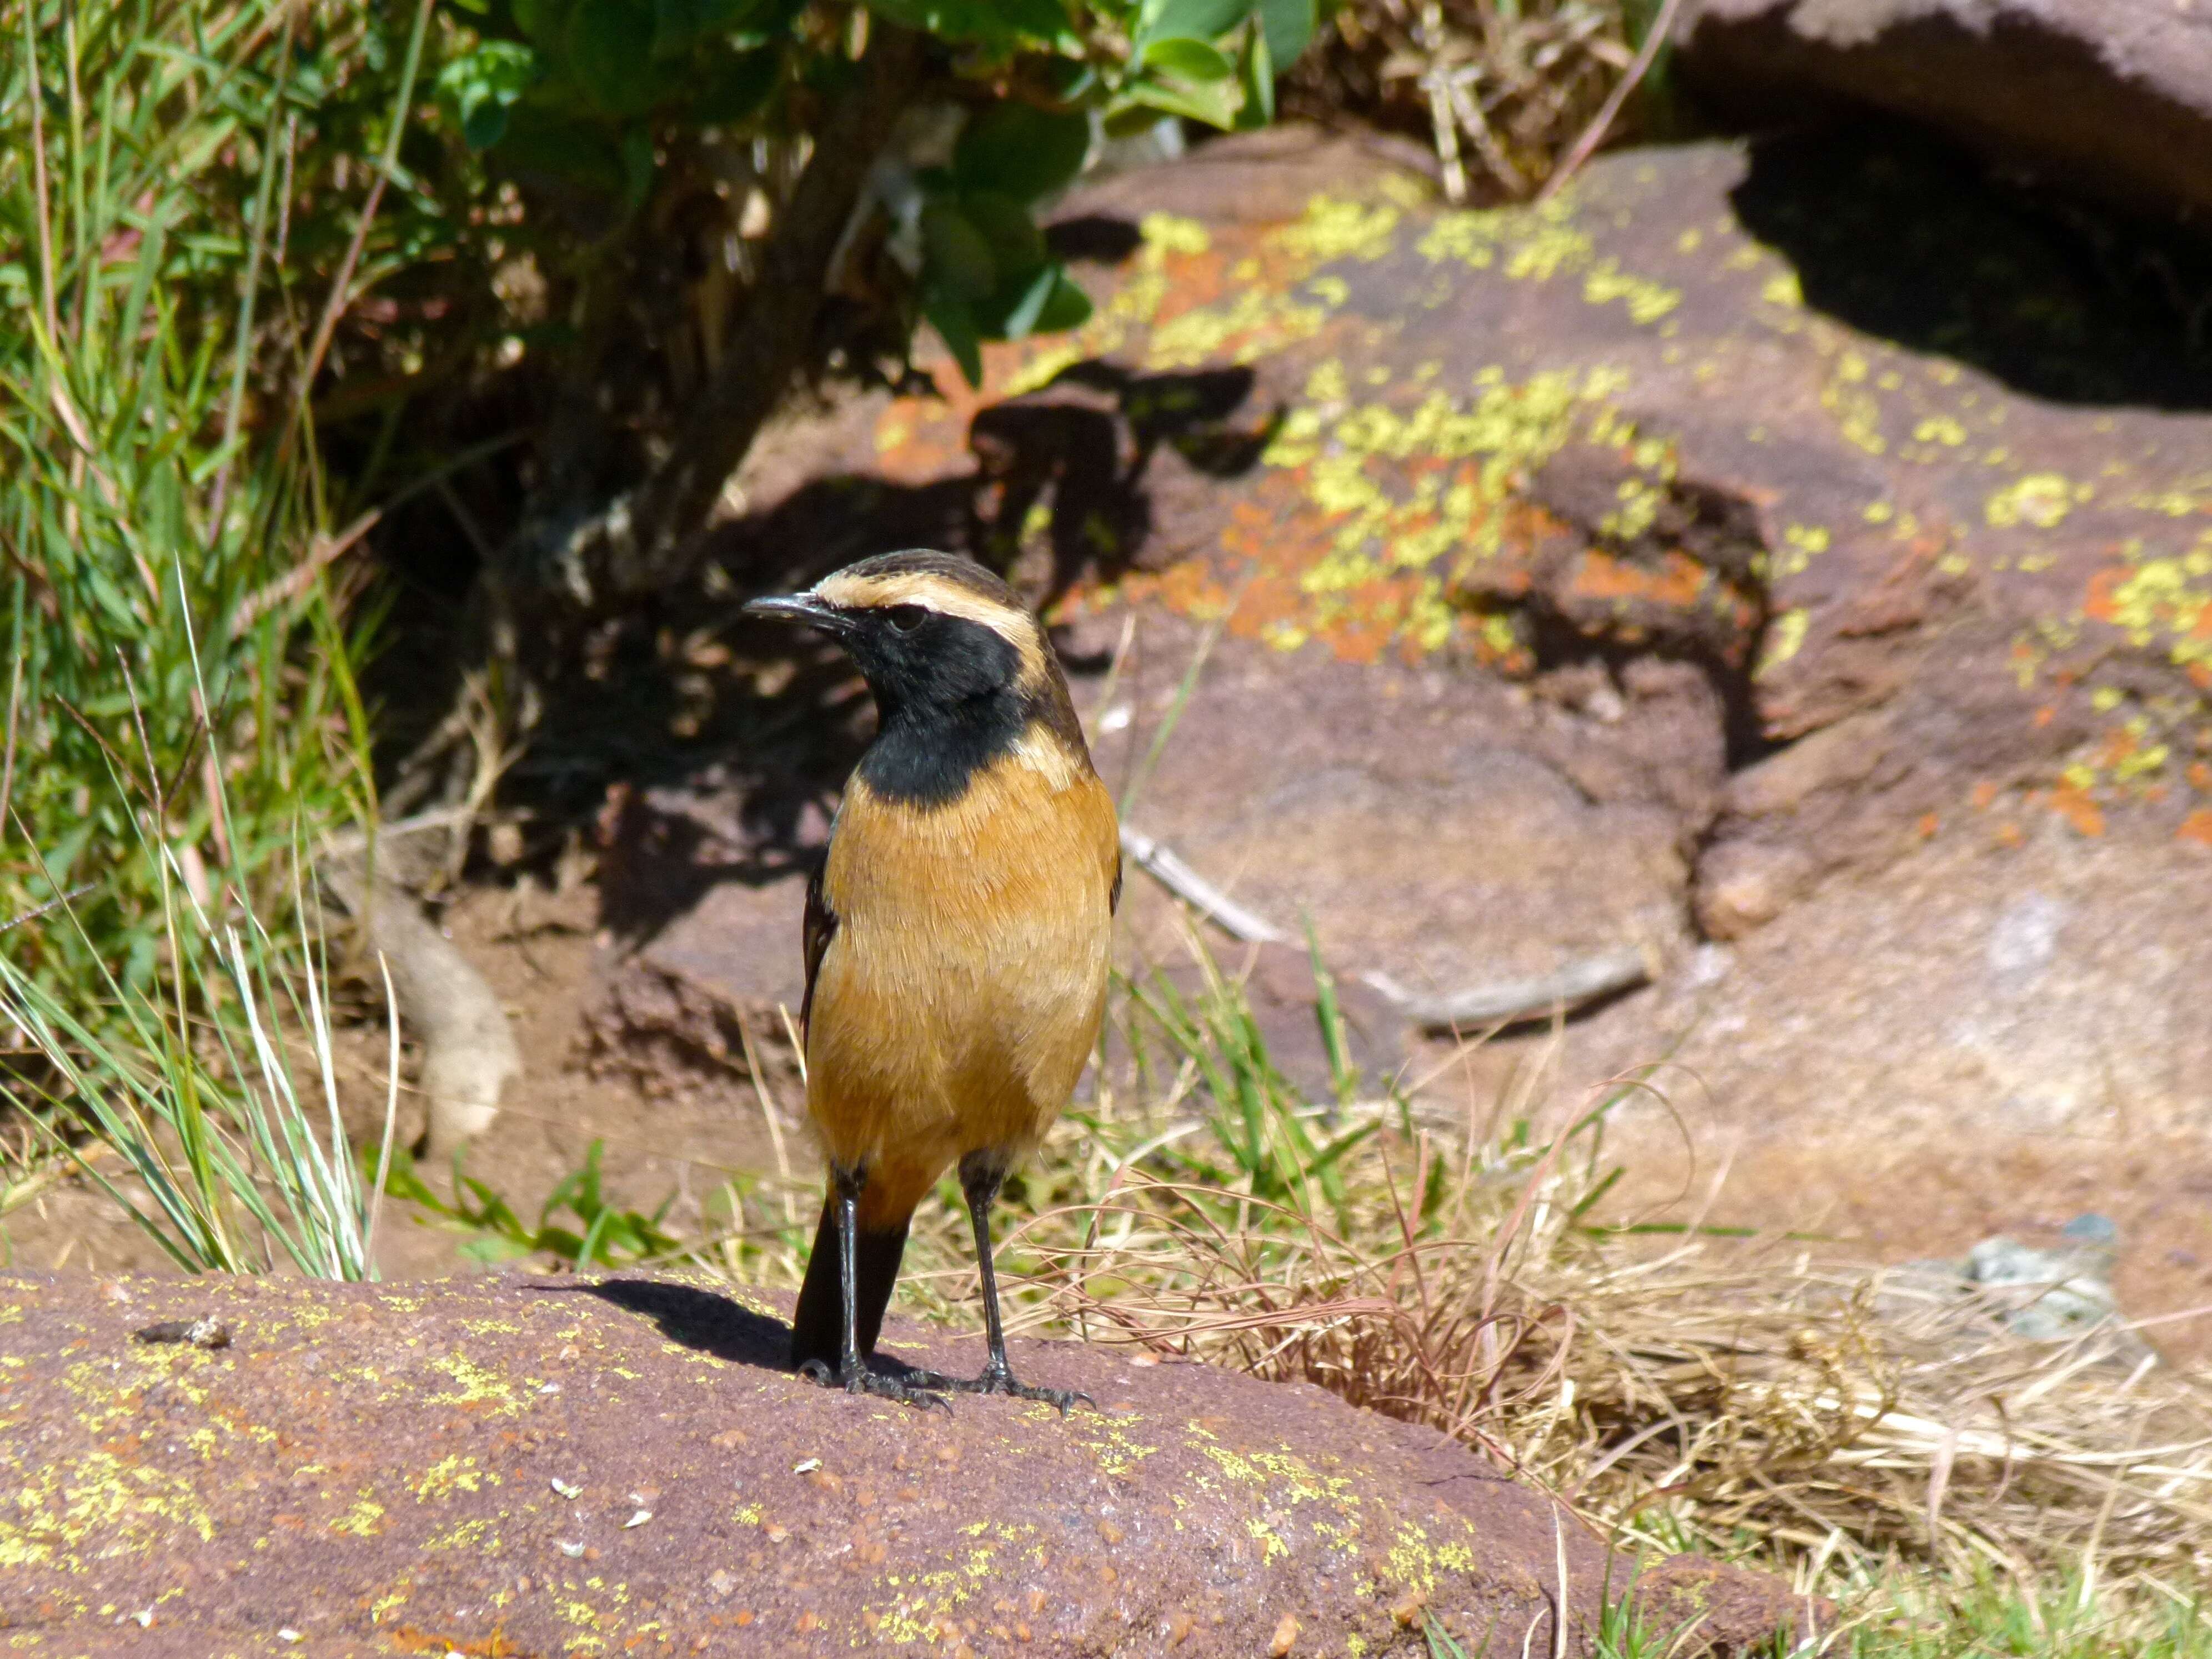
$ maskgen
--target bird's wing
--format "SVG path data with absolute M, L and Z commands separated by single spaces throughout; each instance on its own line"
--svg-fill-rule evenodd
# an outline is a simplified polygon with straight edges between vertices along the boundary
M 823 878 L 827 857 L 817 866 L 808 883 L 803 927 L 803 945 L 805 976 L 800 1024 L 803 1038 L 811 1034 L 811 1013 L 819 969 L 827 949 L 838 927 L 840 920 L 830 906 L 823 893 Z
M 1122 858 L 1117 845 L 1113 874 L 1109 892 L 1109 915 L 1117 915 L 1119 900 L 1121 895 L 1124 869 Z

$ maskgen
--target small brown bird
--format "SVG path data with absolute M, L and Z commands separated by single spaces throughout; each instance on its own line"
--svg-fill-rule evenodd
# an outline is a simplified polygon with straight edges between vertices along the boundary
M 793 1321 L 793 1364 L 817 1380 L 915 1404 L 943 1404 L 941 1390 L 1006 1394 L 1069 1407 L 1079 1395 L 1018 1382 L 1009 1370 L 992 1256 L 988 1213 L 1012 1166 L 1036 1146 L 1065 1107 L 1100 1030 L 1121 876 L 1115 808 L 1095 772 L 1058 663 L 1039 623 L 1010 587 L 969 558 L 915 550 L 870 558 L 836 573 L 800 595 L 752 601 L 748 611 L 800 621 L 830 634 L 853 658 L 878 705 L 878 732 L 850 778 L 805 908 L 804 1033 L 808 1107 L 829 1155 L 830 1188 Z M 975 1379 L 879 1373 L 869 1364 L 917 1203 L 955 1163 L 974 1225 L 987 1322 L 988 1363 Z

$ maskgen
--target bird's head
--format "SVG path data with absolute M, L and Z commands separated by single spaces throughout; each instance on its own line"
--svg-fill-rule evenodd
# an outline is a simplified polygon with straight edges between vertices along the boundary
M 1012 589 L 975 562 L 960 556 L 919 550 L 876 556 L 847 566 L 797 595 L 756 599 L 744 608 L 750 614 L 799 621 L 830 635 L 848 652 L 874 692 L 887 718 L 900 711 L 950 710 L 982 699 L 1066 699 L 1065 685 L 1041 626 Z

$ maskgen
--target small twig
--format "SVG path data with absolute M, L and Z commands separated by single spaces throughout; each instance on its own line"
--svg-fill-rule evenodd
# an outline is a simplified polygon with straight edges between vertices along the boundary
M 1391 1002 L 1408 1022 L 1430 1030 L 1509 1024 L 1573 1009 L 1597 999 L 1645 982 L 1651 977 L 1650 962 L 1642 948 L 1625 946 L 1570 963 L 1552 974 L 1474 986 L 1436 996 L 1422 996 L 1378 971 L 1361 975 L 1364 981 Z M 1228 896 L 1160 842 L 1123 826 L 1120 841 L 1125 856 L 1174 896 L 1243 944 L 1294 944 L 1291 935 Z
M 231 625 L 234 637 L 247 630 L 264 612 L 303 593 L 315 574 L 349 550 L 381 520 L 383 508 L 373 508 L 362 514 L 336 535 L 315 544 L 303 561 L 291 571 L 258 588 L 241 603 Z
M 386 842 L 401 837 L 437 830 L 467 826 L 475 816 L 467 807 L 437 808 L 410 817 L 380 823 L 372 833 L 379 842 Z M 368 849 L 372 832 L 356 829 L 331 833 L 323 839 L 323 855 L 325 860 L 360 855 Z
M 1540 203 L 1551 199 L 1564 186 L 1603 140 L 1629 97 L 1650 70 L 1670 35 L 1680 0 L 1664 0 L 1633 61 L 1597 113 L 1534 198 Z
M 95 884 L 85 884 L 61 894 L 33 908 L 0 923 L 0 933 L 3 933 L 33 921 L 93 890 Z
M 1242 943 L 1291 944 L 1291 936 L 1233 900 L 1199 874 L 1169 848 L 1123 825 L 1119 835 L 1123 854 L 1174 896 L 1187 903 Z
M 1378 971 L 1363 975 L 1364 981 L 1395 1004 L 1409 1021 L 1431 1030 L 1516 1023 L 1558 1012 L 1566 1012 L 1599 998 L 1644 983 L 1650 978 L 1650 964 L 1643 949 L 1628 945 L 1572 963 L 1552 974 L 1479 986 L 1433 997 L 1421 997 Z

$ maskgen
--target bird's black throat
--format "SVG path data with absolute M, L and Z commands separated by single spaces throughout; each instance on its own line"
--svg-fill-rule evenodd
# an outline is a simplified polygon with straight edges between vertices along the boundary
M 947 806 L 964 795 L 975 773 L 1012 750 L 1033 719 L 1030 699 L 1011 686 L 948 704 L 910 702 L 888 704 L 878 692 L 881 723 L 878 737 L 860 762 L 856 773 L 877 797 L 921 808 Z
M 924 810 L 948 805 L 963 796 L 976 773 L 1006 754 L 1040 717 L 1051 726 L 1050 689 L 1024 686 L 1021 653 L 997 630 L 969 618 L 908 606 L 857 613 L 842 642 L 868 682 L 879 711 L 878 736 L 860 761 L 857 774 L 878 797 Z

